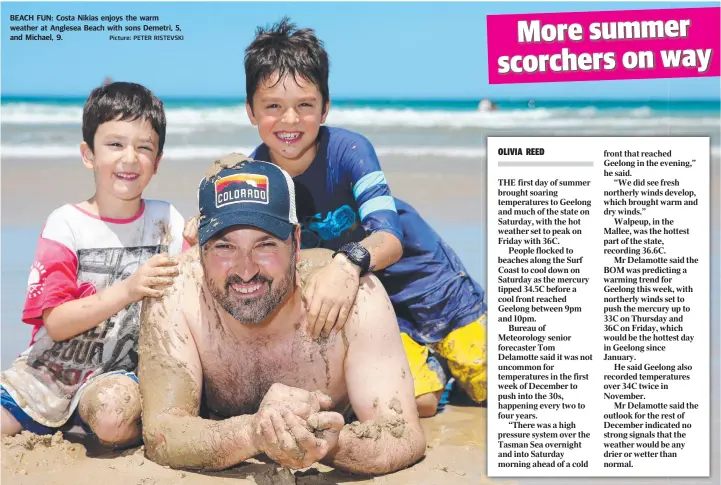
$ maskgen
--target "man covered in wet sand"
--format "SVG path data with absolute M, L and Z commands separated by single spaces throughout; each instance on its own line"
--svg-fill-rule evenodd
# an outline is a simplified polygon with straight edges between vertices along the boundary
M 296 266 L 299 255 L 299 227 L 295 213 L 294 184 L 288 174 L 272 163 L 248 161 L 244 155 L 233 154 L 217 161 L 199 185 L 199 245 L 180 257 L 180 275 L 165 296 L 144 306 L 140 339 L 139 379 L 143 405 L 142 422 L 147 456 L 155 462 L 175 468 L 210 470 L 225 469 L 262 453 L 283 467 L 304 469 L 317 461 L 350 473 L 377 475 L 392 472 L 413 464 L 424 455 L 426 443 L 417 412 L 412 378 L 391 304 L 381 284 L 372 275 L 364 276 L 348 324 L 340 331 L 313 341 L 301 297 L 302 282 L 313 265 L 313 252 Z M 350 410 L 359 421 L 345 423 Z M 327 263 L 332 254 L 314 253 Z

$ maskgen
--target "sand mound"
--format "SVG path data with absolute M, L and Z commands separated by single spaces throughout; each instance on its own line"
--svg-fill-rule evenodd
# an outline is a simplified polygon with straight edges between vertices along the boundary
M 2 459 L 3 471 L 10 469 L 14 474 L 23 475 L 46 472 L 57 470 L 71 464 L 79 457 L 84 456 L 84 448 L 80 445 L 71 443 L 63 438 L 63 434 L 59 432 L 53 435 L 39 436 L 25 431 L 14 437 L 2 437 Z

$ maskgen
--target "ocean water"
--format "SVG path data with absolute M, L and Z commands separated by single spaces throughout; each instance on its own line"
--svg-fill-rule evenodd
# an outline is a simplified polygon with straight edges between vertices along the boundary
M 361 132 L 373 142 L 379 156 L 419 157 L 430 156 L 473 159 L 484 156 L 485 137 L 492 135 L 640 135 L 711 136 L 714 153 L 719 153 L 721 124 L 719 101 L 541 100 L 495 100 L 499 110 L 487 112 L 478 111 L 479 100 L 393 100 L 389 99 L 345 100 L 334 100 L 326 124 L 340 126 Z M 175 159 L 195 159 L 233 151 L 250 152 L 259 142 L 257 133 L 248 120 L 242 99 L 170 99 L 164 99 L 168 123 L 166 156 Z M 33 158 L 76 156 L 79 139 L 83 98 L 37 98 L 4 96 L 1 103 L 2 151 L 5 156 Z

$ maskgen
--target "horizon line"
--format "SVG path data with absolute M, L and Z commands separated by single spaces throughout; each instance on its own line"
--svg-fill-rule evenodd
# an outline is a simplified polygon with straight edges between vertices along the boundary
M 395 96 L 362 96 L 355 95 L 351 96 L 341 96 L 331 97 L 331 101 L 335 99 L 345 101 L 457 101 L 478 102 L 484 99 L 488 99 L 495 102 L 509 101 L 526 102 L 530 100 L 537 101 L 646 101 L 650 102 L 673 101 L 721 102 L 721 97 L 631 97 L 627 96 L 617 97 L 608 96 L 594 97 L 553 97 L 549 96 L 537 97 L 482 97 L 460 96 L 456 97 L 448 96 L 415 96 L 411 97 Z M 168 95 L 156 95 L 163 100 L 214 100 L 221 101 L 236 100 L 240 103 L 245 101 L 245 96 L 239 97 L 231 95 L 182 94 Z M 50 98 L 73 100 L 87 100 L 87 94 L 42 94 L 0 93 L 0 99 L 11 98 L 41 99 Z

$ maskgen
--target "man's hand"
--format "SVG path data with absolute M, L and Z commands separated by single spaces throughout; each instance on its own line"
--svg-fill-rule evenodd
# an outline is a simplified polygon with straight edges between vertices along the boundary
M 324 441 L 328 444 L 328 450 L 333 450 L 336 446 L 338 442 L 340 432 L 345 424 L 344 418 L 340 413 L 334 412 L 319 412 L 310 416 L 307 422 L 309 427 L 313 430 L 316 437 Z
M 336 445 L 338 433 L 344 424 L 341 414 L 324 411 L 333 407 L 331 398 L 319 392 L 312 392 L 279 384 L 273 384 L 261 403 L 256 418 L 254 438 L 257 447 L 265 452 L 268 457 L 282 466 L 298 469 L 307 467 L 323 458 Z M 309 418 L 314 425 L 309 424 Z
M 342 254 L 338 254 L 331 263 L 311 276 L 304 293 L 308 314 L 307 320 L 309 329 L 314 339 L 322 334 L 327 337 L 334 326 L 338 332 L 343 328 L 355 301 L 359 286 L 360 268 L 353 264 Z
M 310 415 L 333 408 L 332 398 L 318 391 L 312 392 L 303 389 L 291 387 L 278 383 L 274 383 L 269 389 L 260 404 L 259 411 L 260 412 L 267 408 L 280 404 L 284 406 L 297 416 L 304 420 L 308 419 Z
M 324 427 L 314 434 L 315 429 L 305 420 L 299 417 L 281 403 L 275 402 L 268 405 L 256 415 L 255 443 L 271 459 L 282 466 L 293 469 L 306 468 L 323 459 L 329 451 L 336 445 L 339 433 L 344 423 L 341 414 L 330 412 L 320 413 L 311 415 L 312 422 Z M 334 416 L 322 420 L 318 419 L 319 414 Z
M 126 289 L 129 299 L 134 302 L 139 301 L 146 297 L 154 297 L 158 298 L 162 296 L 164 290 L 173 284 L 175 277 L 179 275 L 178 262 L 173 258 L 171 258 L 165 253 L 155 255 L 148 260 L 129 277 L 122 282 Z
M 198 243 L 198 228 L 199 216 L 191 216 L 186 222 L 183 233 L 183 236 L 190 246 L 193 246 Z

